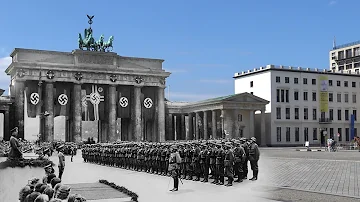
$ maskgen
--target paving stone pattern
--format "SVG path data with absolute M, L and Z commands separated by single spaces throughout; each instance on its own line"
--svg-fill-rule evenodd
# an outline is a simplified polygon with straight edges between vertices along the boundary
M 283 187 L 300 190 L 309 191 L 332 194 L 345 196 L 358 197 L 360 198 L 360 161 L 341 161 L 317 159 L 295 159 L 273 158 L 267 168 L 273 171 L 269 178 L 270 183 L 278 187 Z

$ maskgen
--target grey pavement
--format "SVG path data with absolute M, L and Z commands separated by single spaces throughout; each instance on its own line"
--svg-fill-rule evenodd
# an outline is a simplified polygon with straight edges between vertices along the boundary
M 340 197 L 348 197 L 349 201 L 360 200 L 360 153 L 356 151 L 350 152 L 302 152 L 296 151 L 290 148 L 280 148 L 278 149 L 261 149 L 262 157 L 266 159 L 267 163 L 267 167 L 270 171 L 269 181 L 272 187 L 278 187 L 287 192 L 293 192 L 295 199 L 299 192 L 300 191 L 312 192 L 307 197 L 318 195 L 310 201 L 318 200 L 318 198 L 325 198 L 329 195 L 336 195 Z M 292 195 L 282 195 L 280 191 L 268 190 L 272 195 L 274 200 L 279 198 L 275 196 L 281 195 L 288 200 L 294 201 Z

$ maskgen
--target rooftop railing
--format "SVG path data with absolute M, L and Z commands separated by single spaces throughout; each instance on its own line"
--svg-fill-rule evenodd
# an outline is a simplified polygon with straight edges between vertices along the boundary
M 345 44 L 344 44 L 337 46 L 333 47 L 333 50 L 339 49 L 347 47 L 356 45 L 360 44 L 360 40 L 358 41 L 353 42 Z

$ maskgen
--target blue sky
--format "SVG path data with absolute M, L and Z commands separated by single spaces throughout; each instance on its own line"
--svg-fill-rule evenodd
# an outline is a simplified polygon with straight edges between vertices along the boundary
M 213 0 L 171 1 L 167 0 L 119 1 L 46 1 L 42 0 L 32 1 L 3 1 L 0 16 L 0 71 L 4 71 L 10 61 L 7 57 L 14 48 L 25 48 L 62 51 L 70 52 L 77 48 L 77 36 L 88 27 L 86 14 L 95 15 L 93 27 L 96 40 L 103 33 L 107 40 L 110 35 L 114 35 L 114 52 L 124 56 L 159 58 L 164 59 L 163 67 L 173 73 L 166 82 L 170 87 L 170 99 L 174 101 L 194 101 L 234 93 L 234 84 L 232 76 L 237 72 L 270 64 L 320 68 L 329 68 L 328 53 L 332 46 L 333 37 L 336 36 L 337 45 L 360 40 L 358 21 L 360 0 L 304 0 L 300 1 L 278 0 L 255 0 L 251 1 L 239 0 L 217 1 Z M 0 88 L 8 90 L 9 78 L 4 73 L 0 73 Z

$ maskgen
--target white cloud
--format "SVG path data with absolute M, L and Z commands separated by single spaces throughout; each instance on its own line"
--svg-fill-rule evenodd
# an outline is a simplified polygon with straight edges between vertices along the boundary
M 205 83 L 209 83 L 222 84 L 226 84 L 231 83 L 234 81 L 231 79 L 212 79 L 214 80 L 208 79 L 202 79 L 200 80 L 198 81 L 200 82 Z
M 223 96 L 224 95 L 208 94 L 191 93 L 175 92 L 170 92 L 170 101 L 181 101 L 190 102 L 199 101 L 212 98 Z M 167 97 L 168 99 L 168 96 Z
M 334 0 L 333 0 L 329 2 L 329 5 L 334 5 L 338 2 Z
M 10 82 L 10 76 L 8 76 L 5 72 L 5 71 L 11 63 L 12 59 L 11 57 L 3 57 L 5 58 L 0 58 L 0 88 L 6 90 L 8 90 L 8 86 Z

